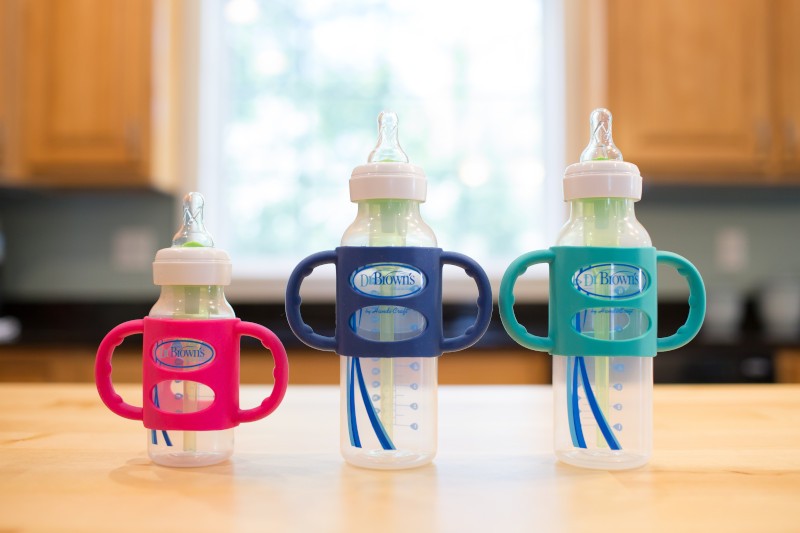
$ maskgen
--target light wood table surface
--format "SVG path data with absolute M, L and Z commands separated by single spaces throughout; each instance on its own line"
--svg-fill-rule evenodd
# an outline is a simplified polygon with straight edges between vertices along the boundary
M 145 431 L 139 423 L 122 419 L 105 410 L 92 385 L 0 385 L 0 531 L 149 532 L 326 531 L 383 532 L 540 531 L 800 532 L 800 385 L 720 386 L 657 386 L 655 393 L 655 453 L 649 465 L 633 471 L 613 472 L 583 470 L 558 463 L 551 452 L 553 406 L 550 386 L 446 386 L 439 389 L 439 454 L 432 465 L 408 471 L 370 471 L 346 465 L 338 455 L 339 429 L 338 388 L 329 386 L 290 386 L 284 403 L 271 418 L 236 428 L 236 453 L 228 463 L 199 469 L 170 469 L 149 464 L 145 451 Z M 253 386 L 243 387 L 243 406 L 253 406 L 266 391 Z M 131 402 L 142 393 L 128 384 L 119 390 Z

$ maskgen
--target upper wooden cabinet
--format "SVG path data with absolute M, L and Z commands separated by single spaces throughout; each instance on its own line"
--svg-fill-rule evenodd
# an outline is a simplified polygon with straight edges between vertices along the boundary
M 660 0 L 643 2 L 636 0 L 608 0 L 608 101 L 615 118 L 614 136 L 626 159 L 637 163 L 645 175 L 656 180 L 729 183 L 744 182 L 778 182 L 790 179 L 800 166 L 800 159 L 795 138 L 800 108 L 798 101 L 800 48 L 796 28 L 800 20 L 798 2 L 791 0 Z
M 2 130 L 2 177 L 8 183 L 63 186 L 99 186 L 106 187 L 148 185 L 152 183 L 151 145 L 153 118 L 152 50 L 153 4 L 151 0 L 1 0 L 0 21 L 8 31 L 0 33 L 0 71 L 6 80 L 0 93 L 0 126 Z
M 775 44 L 775 68 L 777 75 L 775 94 L 777 105 L 775 112 L 775 136 L 778 141 L 778 156 L 781 168 L 784 172 L 794 176 L 796 181 L 800 181 L 800 129 L 800 33 L 797 28 L 800 23 L 800 3 L 796 0 L 781 0 L 776 3 L 777 9 Z
M 9 122 L 8 93 L 11 83 L 8 75 L 10 71 L 9 62 L 9 50 L 2 36 L 7 35 L 11 25 L 9 19 L 9 6 L 7 2 L 0 0 L 0 175 L 2 175 L 2 171 L 7 150 L 7 126 Z

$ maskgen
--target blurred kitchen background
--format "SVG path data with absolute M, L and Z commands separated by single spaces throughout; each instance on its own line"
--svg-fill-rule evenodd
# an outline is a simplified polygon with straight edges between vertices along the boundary
M 117 323 L 145 315 L 159 294 L 151 279 L 151 261 L 179 227 L 181 196 L 192 189 L 206 194 L 208 228 L 233 258 L 234 282 L 226 294 L 240 317 L 272 328 L 289 348 L 293 383 L 337 383 L 337 357 L 307 349 L 294 338 L 285 323 L 282 298 L 288 272 L 305 255 L 334 247 L 356 212 L 348 197 L 347 179 L 353 167 L 364 162 L 375 142 L 375 118 L 383 108 L 398 111 L 402 147 L 429 175 L 428 201 L 421 209 L 443 248 L 468 253 L 488 269 L 495 289 L 506 266 L 520 253 L 551 245 L 567 213 L 560 194 L 563 167 L 576 161 L 588 137 L 588 116 L 593 107 L 608 107 L 614 115 L 614 138 L 626 159 L 639 165 L 646 185 L 636 212 L 657 247 L 684 255 L 701 270 L 708 288 L 709 314 L 699 337 L 687 347 L 657 356 L 656 382 L 800 382 L 800 34 L 800 2 L 793 0 L 500 0 L 488 3 L 344 0 L 0 0 L 0 381 L 90 381 L 94 352 L 104 334 Z M 442 383 L 548 383 L 549 356 L 522 350 L 505 334 L 496 312 L 489 332 L 475 348 L 441 358 Z M 546 271 L 531 270 L 518 290 L 518 317 L 535 333 L 547 331 Z M 466 278 L 447 270 L 444 318 L 449 332 L 457 333 L 472 321 L 474 292 Z M 660 270 L 660 334 L 673 332 L 686 318 L 686 293 L 680 276 Z M 334 325 L 330 271 L 321 270 L 309 283 L 303 311 L 323 332 Z M 129 340 L 115 358 L 115 379 L 136 382 L 141 373 L 135 340 Z M 249 344 L 243 349 L 243 382 L 268 381 L 267 358 Z

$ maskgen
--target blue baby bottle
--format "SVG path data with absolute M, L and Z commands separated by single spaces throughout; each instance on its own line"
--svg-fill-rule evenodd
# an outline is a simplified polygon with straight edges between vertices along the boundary
M 491 314 L 491 289 L 484 270 L 467 256 L 438 249 L 436 236 L 420 215 L 420 204 L 426 200 L 427 179 L 421 167 L 410 164 L 398 141 L 398 119 L 393 112 L 382 112 L 379 117 L 379 138 L 366 163 L 355 168 L 349 181 L 351 201 L 358 204 L 357 217 L 346 230 L 337 249 L 312 255 L 300 262 L 290 277 L 286 297 L 287 318 L 294 333 L 304 342 L 315 348 L 333 351 L 340 355 L 341 413 L 341 452 L 346 461 L 357 466 L 379 469 L 398 469 L 415 467 L 430 463 L 437 451 L 438 356 L 445 352 L 461 350 L 477 342 L 487 328 Z M 478 313 L 474 323 L 460 336 L 445 338 L 442 332 L 442 302 L 441 273 L 443 263 L 463 268 L 478 284 Z M 336 334 L 332 337 L 319 335 L 303 322 L 300 310 L 299 286 L 315 267 L 325 263 L 336 264 Z

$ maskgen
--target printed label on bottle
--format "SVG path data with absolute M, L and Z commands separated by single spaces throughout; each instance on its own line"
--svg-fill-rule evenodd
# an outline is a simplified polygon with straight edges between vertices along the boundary
M 595 297 L 609 299 L 620 299 L 631 298 L 639 295 L 647 289 L 649 281 L 648 277 L 644 270 L 634 265 L 618 263 L 606 263 L 598 265 L 591 265 L 581 268 L 573 275 L 572 284 L 580 292 Z
M 375 263 L 359 268 L 350 277 L 350 284 L 354 290 L 365 295 L 386 298 L 394 298 L 412 295 L 421 291 L 426 286 L 426 280 L 424 275 L 421 271 L 410 265 L 398 263 Z
M 157 342 L 153 349 L 153 356 L 155 361 L 160 364 L 171 368 L 188 369 L 196 368 L 209 363 L 214 359 L 215 351 L 211 345 L 202 341 L 191 339 L 168 339 Z

